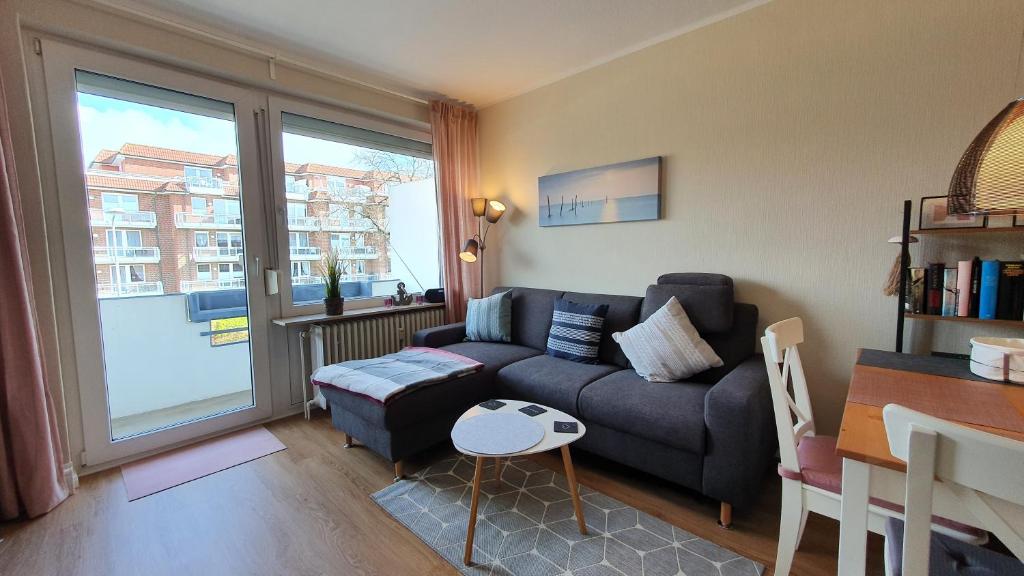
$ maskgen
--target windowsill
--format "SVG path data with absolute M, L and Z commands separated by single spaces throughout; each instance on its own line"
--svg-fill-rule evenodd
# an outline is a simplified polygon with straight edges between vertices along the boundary
M 347 310 L 341 315 L 330 316 L 324 313 L 276 319 L 272 320 L 275 325 L 286 327 L 295 327 L 345 319 L 393 314 L 408 311 L 444 307 L 444 303 L 425 303 L 421 304 L 412 304 L 404 306 L 394 306 L 388 307 L 384 306 Z

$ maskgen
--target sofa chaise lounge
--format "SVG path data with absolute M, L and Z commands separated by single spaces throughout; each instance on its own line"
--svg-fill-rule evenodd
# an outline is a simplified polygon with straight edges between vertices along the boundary
M 732 507 L 748 507 L 760 493 L 764 474 L 774 459 L 776 441 L 770 391 L 762 357 L 755 354 L 757 307 L 734 302 L 732 278 L 715 274 L 679 273 L 662 275 L 643 297 L 568 292 L 527 288 L 496 288 L 494 292 L 512 290 L 512 343 L 465 342 L 465 326 L 461 322 L 416 332 L 413 345 L 441 348 L 484 363 L 482 372 L 415 390 L 383 406 L 364 397 L 329 388 L 322 389 L 331 406 L 333 425 L 396 464 L 396 476 L 401 476 L 400 460 L 447 439 L 454 422 L 469 406 L 490 398 L 527 400 L 562 410 L 583 421 L 588 433 L 573 446 L 682 485 L 721 502 L 721 524 L 730 525 Z M 680 301 L 697 330 L 725 363 L 680 382 L 652 384 L 635 373 L 611 333 L 629 329 L 663 306 L 673 295 Z M 610 305 L 599 350 L 600 364 L 582 364 L 544 354 L 555 300 L 562 297 L 578 303 L 600 303 Z

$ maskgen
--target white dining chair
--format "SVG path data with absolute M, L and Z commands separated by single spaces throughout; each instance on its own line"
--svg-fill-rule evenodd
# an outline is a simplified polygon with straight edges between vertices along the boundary
M 780 463 L 778 472 L 782 480 L 782 501 L 779 538 L 775 574 L 785 576 L 789 573 L 795 553 L 799 546 L 809 511 L 837 520 L 841 517 L 842 459 L 836 452 L 836 437 L 817 435 L 806 379 L 798 348 L 804 341 L 803 321 L 797 316 L 768 326 L 761 342 L 770 385 L 779 444 Z M 873 499 L 869 506 L 868 529 L 879 534 L 885 534 L 886 519 L 890 517 L 902 518 L 902 508 L 895 504 Z M 986 539 L 984 532 L 939 519 L 936 528 L 959 540 L 978 542 Z
M 998 574 L 1004 576 L 1024 574 L 1024 503 L 1024 443 L 963 426 L 890 403 L 883 408 L 883 416 L 890 449 L 893 455 L 907 463 L 905 525 L 890 521 L 886 545 L 887 573 L 905 576 L 924 576 L 928 574 L 946 574 L 954 564 L 964 573 L 979 574 Z M 968 544 L 953 542 L 930 530 L 934 493 L 940 489 L 950 495 L 1005 545 L 1016 558 Z M 902 541 L 902 545 L 892 549 L 893 540 Z

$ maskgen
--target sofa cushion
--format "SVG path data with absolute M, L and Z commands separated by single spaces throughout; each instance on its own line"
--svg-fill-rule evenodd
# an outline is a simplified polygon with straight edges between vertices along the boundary
M 666 304 L 643 322 L 624 332 L 613 334 L 613 338 L 622 346 L 623 351 L 638 374 L 651 382 L 673 382 L 684 379 L 713 367 L 721 367 L 723 362 L 699 335 L 676 298 L 672 297 Z
M 511 364 L 500 370 L 497 375 L 497 386 L 498 394 L 504 397 L 529 401 L 544 405 L 578 416 L 577 403 L 580 392 L 590 383 L 619 369 L 619 367 L 605 364 L 582 364 L 545 355 L 540 355 Z
M 705 424 L 704 420 L 705 396 L 711 385 L 685 382 L 665 383 L 650 383 L 632 370 L 622 370 L 595 381 L 584 388 L 579 399 L 580 416 L 586 421 L 591 421 L 606 427 L 696 454 L 705 454 Z
M 482 299 L 469 298 L 467 307 L 467 313 L 465 325 L 466 339 L 470 341 L 487 342 L 511 342 L 511 311 L 512 301 L 510 292 L 501 292 Z
M 545 351 L 555 300 L 561 298 L 564 293 L 560 291 L 528 288 L 506 288 L 502 287 L 495 289 L 492 293 L 503 292 L 511 289 L 512 295 L 512 343 L 533 348 L 541 351 Z
M 562 298 L 581 304 L 608 304 L 608 311 L 605 321 L 598 357 L 602 362 L 617 365 L 624 368 L 629 367 L 629 362 L 619 346 L 612 337 L 612 333 L 625 331 L 638 323 L 643 299 L 635 296 L 609 295 L 584 293 L 566 292 Z
M 701 334 L 729 332 L 733 325 L 734 297 L 731 279 L 726 283 L 716 284 L 660 284 L 648 286 L 639 319 L 642 322 L 659 309 L 673 296 L 680 302 L 693 324 Z
M 443 350 L 466 356 L 484 364 L 483 372 L 492 375 L 509 364 L 542 354 L 541 351 L 528 347 L 509 344 L 482 342 L 462 342 L 442 347 Z
M 608 304 L 581 304 L 562 298 L 556 300 L 547 345 L 546 353 L 550 356 L 588 364 L 599 364 L 598 352 L 608 308 Z

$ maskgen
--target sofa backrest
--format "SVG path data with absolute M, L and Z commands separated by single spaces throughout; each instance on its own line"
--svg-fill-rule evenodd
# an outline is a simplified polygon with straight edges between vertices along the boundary
M 492 294 L 512 290 L 512 343 L 530 347 L 541 351 L 546 350 L 547 341 L 554 308 L 554 301 L 563 295 L 562 291 L 542 289 L 514 287 L 498 287 L 493 290 Z
M 567 292 L 563 295 L 563 299 L 582 304 L 607 304 L 609 308 L 604 325 L 599 350 L 599 360 L 604 363 L 617 365 L 624 368 L 629 367 L 629 362 L 618 343 L 612 337 L 612 333 L 625 331 L 637 324 L 639 319 L 643 298 L 631 296 Z
M 648 287 L 640 317 L 641 322 L 662 307 L 674 295 L 686 311 L 690 320 L 701 335 L 729 332 L 733 326 L 734 298 L 733 283 L 730 277 L 718 274 L 679 273 L 662 275 L 658 279 L 658 283 Z

